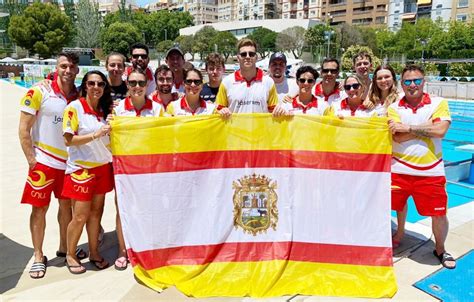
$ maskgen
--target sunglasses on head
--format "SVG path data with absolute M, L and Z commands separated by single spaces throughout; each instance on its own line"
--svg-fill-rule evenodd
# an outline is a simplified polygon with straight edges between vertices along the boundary
M 196 86 L 198 86 L 202 84 L 202 80 L 196 79 L 198 80 L 187 79 L 183 81 L 185 82 L 184 83 L 187 85 L 192 85 L 193 82 Z
M 133 54 L 132 57 L 134 59 L 140 59 L 140 58 L 144 60 L 145 60 L 149 57 L 148 56 L 147 54 Z
M 422 81 L 423 83 L 423 78 L 416 78 L 418 79 L 404 80 L 403 83 L 405 86 L 410 86 L 412 82 L 417 86 L 421 85 Z
M 132 81 L 128 81 L 128 85 L 131 87 L 136 87 L 138 84 L 140 87 L 144 87 L 148 84 L 147 83 L 146 81 L 142 81 L 130 80 Z
M 322 69 L 322 73 L 329 73 L 334 74 L 338 73 L 338 69 L 334 69 L 324 68 Z
M 86 83 L 88 87 L 95 87 L 104 88 L 106 85 L 107 84 L 103 81 L 87 81 Z
M 315 79 L 311 79 L 299 78 L 298 81 L 299 83 L 304 84 L 306 83 L 311 84 L 315 82 Z
M 349 90 L 353 89 L 355 90 L 359 89 L 361 85 L 359 83 L 355 83 L 353 84 L 348 84 L 344 85 L 344 89 L 349 91 Z
M 241 52 L 238 54 L 242 57 L 251 57 L 251 58 L 256 56 L 256 52 Z

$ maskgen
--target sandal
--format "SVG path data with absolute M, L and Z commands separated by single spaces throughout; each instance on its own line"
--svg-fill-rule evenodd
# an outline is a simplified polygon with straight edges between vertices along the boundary
M 69 264 L 66 259 L 66 266 L 71 274 L 77 274 L 75 275 L 81 274 L 86 272 L 86 268 L 79 262 L 79 264 L 77 265 L 69 265 Z M 74 270 L 72 269 L 77 269 L 75 268 L 80 268 L 80 270 Z
M 437 253 L 435 249 L 433 252 L 433 253 L 435 257 L 439 260 L 443 267 L 447 268 L 448 269 L 454 269 L 456 266 L 455 260 L 451 254 L 447 252 L 446 251 L 439 255 Z M 454 262 L 454 266 L 448 266 L 446 262 L 448 261 L 450 261 Z
M 114 264 L 115 269 L 121 271 L 126 269 L 128 265 L 128 261 L 127 257 L 122 256 L 122 257 L 117 258 Z
M 102 270 L 108 268 L 110 264 L 103 258 L 99 260 L 94 260 L 89 258 L 90 263 L 92 263 L 97 269 Z
M 81 248 L 77 248 L 75 253 L 76 257 L 80 260 L 87 258 L 88 254 L 82 249 Z M 56 254 L 57 257 L 66 257 L 66 252 L 63 252 L 57 251 Z
M 44 277 L 46 272 L 47 262 L 48 261 L 46 256 L 43 256 L 43 261 L 41 262 L 33 262 L 29 272 L 31 278 L 35 279 L 39 279 Z M 31 275 L 34 273 L 36 273 L 35 275 Z

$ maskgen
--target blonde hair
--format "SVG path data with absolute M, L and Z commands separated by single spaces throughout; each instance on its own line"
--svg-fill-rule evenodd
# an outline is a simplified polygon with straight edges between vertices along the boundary
M 386 109 L 393 103 L 397 100 L 398 96 L 397 85 L 396 75 L 394 69 L 390 66 L 386 64 L 379 66 L 375 69 L 372 80 L 372 84 L 368 96 L 368 100 L 375 105 L 383 101 L 383 105 Z M 382 70 L 387 70 L 391 73 L 393 80 L 393 84 L 389 91 L 388 97 L 384 100 L 381 100 L 382 93 L 377 84 L 377 72 Z

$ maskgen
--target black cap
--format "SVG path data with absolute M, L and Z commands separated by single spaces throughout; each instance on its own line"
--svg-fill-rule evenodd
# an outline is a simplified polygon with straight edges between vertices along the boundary
M 275 52 L 277 53 L 273 53 L 270 58 L 269 63 L 271 63 L 276 60 L 283 60 L 285 63 L 286 65 L 287 61 L 286 56 L 281 52 Z
M 169 49 L 166 53 L 165 59 L 166 57 L 167 59 L 169 55 L 173 52 L 178 52 L 184 59 L 184 54 L 182 50 L 180 49 L 178 45 L 175 45 Z

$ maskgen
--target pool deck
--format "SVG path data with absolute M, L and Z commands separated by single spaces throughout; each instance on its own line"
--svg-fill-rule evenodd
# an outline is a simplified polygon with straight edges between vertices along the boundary
M 0 291 L 3 301 L 48 301 L 55 300 L 68 301 L 72 300 L 79 301 L 174 301 L 199 300 L 186 297 L 174 288 L 170 288 L 159 294 L 135 281 L 131 267 L 124 271 L 117 271 L 112 266 L 101 272 L 93 270 L 91 264 L 84 260 L 85 265 L 88 270 L 84 275 L 71 275 L 64 265 L 63 258 L 54 258 L 58 243 L 58 225 L 56 221 L 57 202 L 52 202 L 47 215 L 48 222 L 44 244 L 44 251 L 49 260 L 46 276 L 42 279 L 34 280 L 29 277 L 28 271 L 32 262 L 32 247 L 28 222 L 31 207 L 19 203 L 24 184 L 27 165 L 20 147 L 17 132 L 19 114 L 18 105 L 20 99 L 26 90 L 0 80 L 1 125 L 0 129 L 1 145 L 1 207 L 0 240 Z M 399 290 L 392 299 L 382 299 L 378 301 L 439 301 L 411 285 L 442 267 L 432 255 L 434 244 L 431 237 L 431 226 L 429 218 L 412 224 L 407 222 L 408 233 L 401 246 L 395 251 L 394 264 Z M 449 209 L 450 230 L 446 245 L 448 250 L 456 259 L 474 248 L 474 204 L 472 201 L 457 207 Z M 105 257 L 111 264 L 115 260 L 117 246 L 114 231 L 115 225 L 115 209 L 113 201 L 113 194 L 108 194 L 102 224 L 106 232 L 105 240 L 101 249 Z M 274 301 L 359 301 L 368 299 L 352 299 L 329 297 L 290 296 L 258 300 Z M 201 301 L 253 301 L 258 299 L 244 298 L 209 298 Z M 85 231 L 79 243 L 86 247 Z M 466 276 L 466 282 L 472 280 L 474 276 Z

